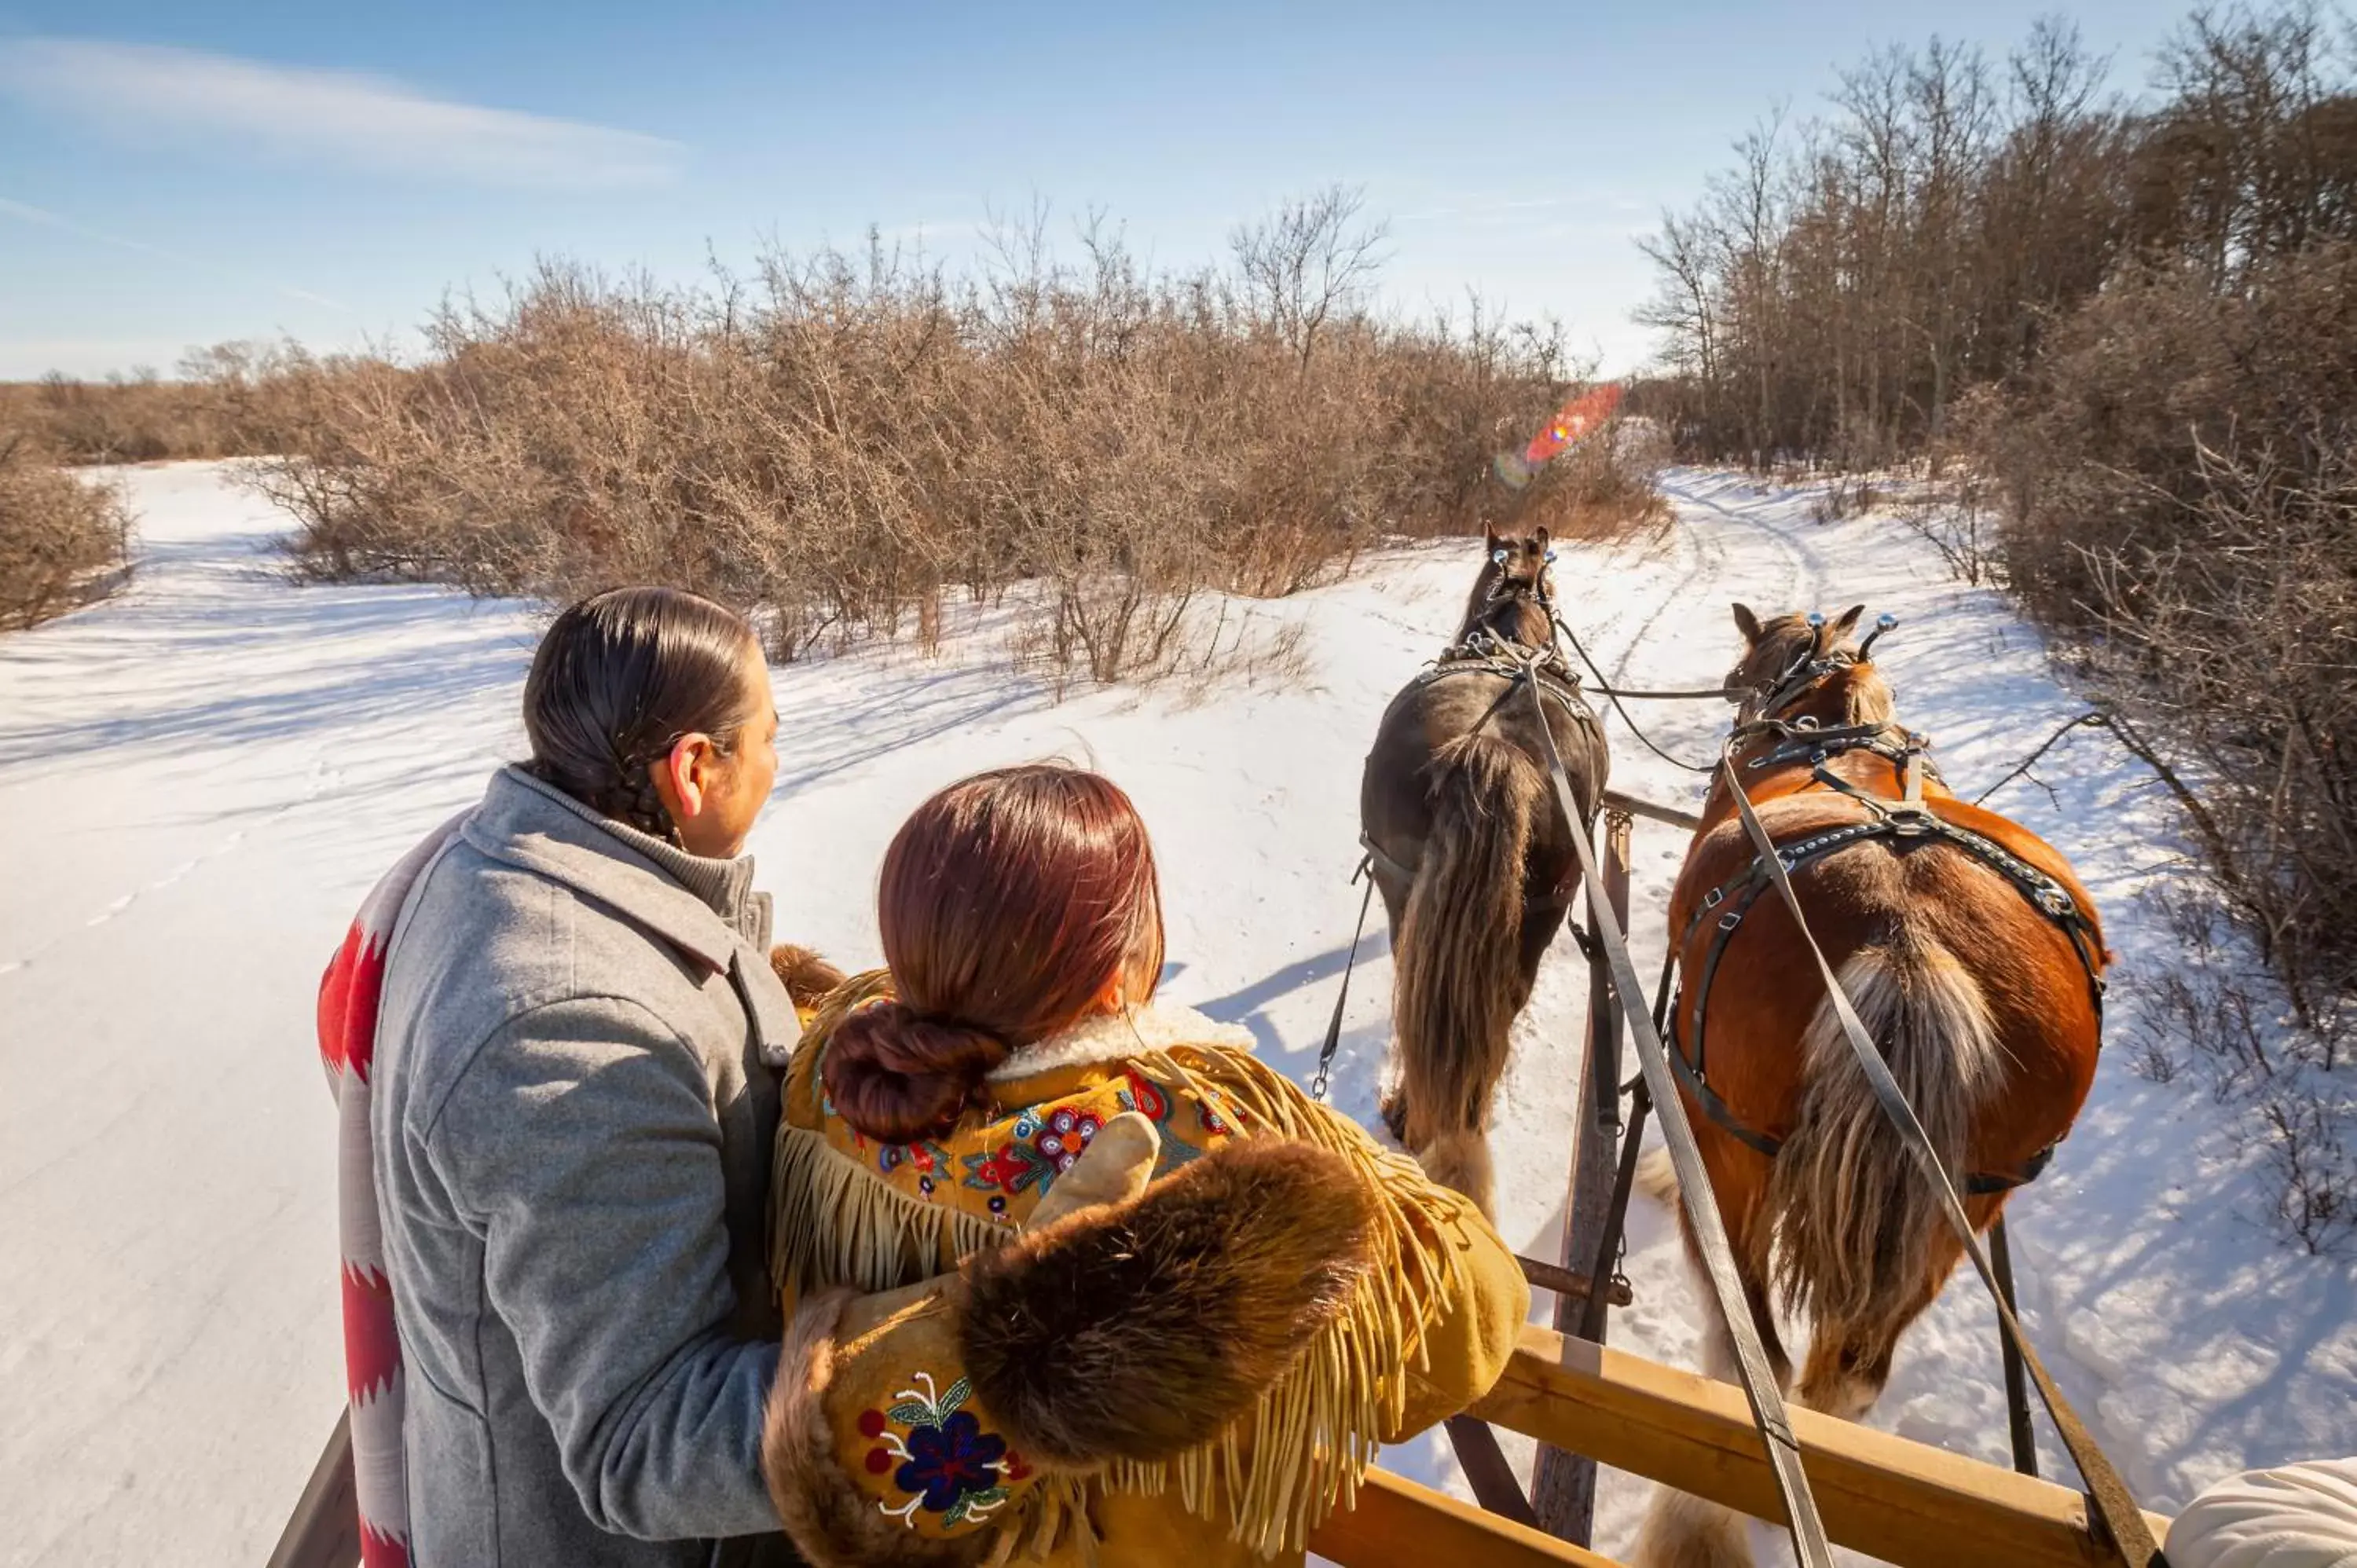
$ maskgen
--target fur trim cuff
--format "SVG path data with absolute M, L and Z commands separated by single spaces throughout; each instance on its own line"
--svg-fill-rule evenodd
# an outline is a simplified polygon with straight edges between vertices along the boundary
M 1096 1208 L 1025 1234 L 967 1263 L 969 1294 L 960 1326 L 963 1357 L 975 1391 L 1026 1455 L 1055 1465 L 1086 1468 L 1116 1458 L 1154 1464 L 1215 1439 L 1254 1407 L 1350 1301 L 1369 1268 L 1372 1197 L 1340 1157 L 1303 1144 L 1243 1141 L 1187 1166 L 1117 1213 Z
M 825 1402 L 835 1375 L 838 1324 L 853 1292 L 838 1288 L 813 1295 L 800 1307 L 788 1329 L 766 1412 L 761 1462 L 770 1494 L 788 1536 L 813 1568 L 861 1568 L 882 1563 L 916 1564 L 920 1568 L 965 1568 L 984 1561 L 992 1543 L 989 1532 L 947 1540 L 921 1537 L 879 1509 L 840 1466 Z
M 770 966 L 798 1009 L 813 1009 L 828 993 L 843 984 L 845 977 L 840 969 L 813 949 L 794 944 L 780 943 L 770 950 Z

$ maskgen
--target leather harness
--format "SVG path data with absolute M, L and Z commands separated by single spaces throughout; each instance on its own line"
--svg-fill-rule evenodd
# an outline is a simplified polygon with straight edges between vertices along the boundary
M 1563 660 L 1559 650 L 1550 648 L 1533 663 L 1514 650 L 1521 646 L 1499 638 L 1485 627 L 1478 627 L 1460 641 L 1448 648 L 1414 678 L 1405 691 L 1413 691 L 1445 678 L 1483 673 L 1503 679 L 1508 683 L 1467 733 L 1479 734 L 1514 694 L 1523 678 L 1533 678 L 1543 699 L 1552 698 L 1557 709 L 1577 725 L 1600 733 L 1601 720 L 1585 699 L 1579 679 Z M 1359 841 L 1370 862 L 1405 886 L 1413 882 L 1419 869 L 1388 854 L 1362 831 Z M 1587 951 L 1590 938 L 1575 924 L 1571 928 L 1576 941 Z M 1567 872 L 1558 893 L 1565 892 L 1577 875 L 1576 866 Z
M 1777 850 L 1788 876 L 1824 855 L 1871 839 L 1940 840 L 1964 850 L 2003 875 L 2035 908 L 2064 931 L 2083 965 L 2100 1026 L 2104 990 L 2096 930 L 2061 884 L 1987 837 L 1937 816 L 1922 795 L 1924 779 L 1940 779 L 1925 737 L 1893 723 L 1825 728 L 1808 716 L 1788 721 L 1766 716 L 1738 727 L 1727 743 L 1728 755 L 1746 741 L 1772 736 L 1779 744 L 1743 765 L 1750 772 L 1806 761 L 1816 782 L 1859 802 L 1870 813 L 1867 821 L 1825 830 Z M 1678 1007 L 1671 1009 L 1671 1060 L 1682 1084 L 1710 1121 L 1748 1146 L 1773 1159 L 1784 1141 L 1744 1124 L 1706 1081 L 1705 1022 L 1713 980 L 1729 942 L 1758 898 L 1773 885 L 1764 860 L 1756 855 L 1744 869 L 1706 895 L 1674 950 L 1683 954 L 1704 921 L 1716 914 L 1716 926 L 1697 976 L 1691 1059 L 1677 1028 Z M 1860 749 L 1890 760 L 1901 781 L 1901 796 L 1896 800 L 1866 792 L 1827 769 L 1830 759 Z M 1966 1192 L 1986 1197 L 2033 1181 L 2050 1164 L 2057 1146 L 2050 1144 L 2012 1171 L 1969 1174 L 1964 1182 Z

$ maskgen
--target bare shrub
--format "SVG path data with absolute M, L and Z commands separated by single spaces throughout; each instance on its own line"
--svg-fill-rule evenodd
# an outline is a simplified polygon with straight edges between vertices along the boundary
M 1555 539 L 1603 541 L 1620 538 L 1637 532 L 1667 528 L 1675 515 L 1654 483 L 1661 455 L 1642 436 L 1625 444 L 1609 435 L 1587 441 L 1552 460 L 1547 484 L 1521 510 L 1506 519 L 1524 527 L 1544 523 Z
M 945 595 L 995 603 L 1022 582 L 1041 655 L 1103 682 L 1185 667 L 1212 647 L 1250 661 L 1205 596 L 1283 596 L 1329 578 L 1384 536 L 1469 531 L 1487 522 L 1544 521 L 1567 536 L 1612 533 L 1663 514 L 1648 467 L 1599 440 L 1515 491 L 1491 477 L 1492 456 L 1523 444 L 1574 383 L 1554 330 L 1491 320 L 1402 322 L 1372 315 L 1361 292 L 1375 241 L 1348 193 L 1332 192 L 1238 235 L 1234 272 L 1149 273 L 1102 220 L 1084 225 L 1074 258 L 1050 252 L 1041 213 L 1000 230 L 990 266 L 962 280 L 887 248 L 766 257 L 753 276 L 686 290 L 549 263 L 495 302 L 451 301 L 428 326 L 429 353 L 413 366 L 284 353 L 262 371 L 256 395 L 286 435 L 280 454 L 254 465 L 253 481 L 299 519 L 302 567 L 327 576 L 395 575 L 560 599 L 619 580 L 673 582 L 754 613 L 781 660 L 870 636 L 938 639 Z
M 2344 1251 L 2357 1235 L 2357 1098 L 2346 1072 L 2334 1072 L 2327 1062 L 2345 1051 L 2346 1025 L 2337 1020 L 2307 1025 L 2271 1015 L 2263 998 L 2277 991 L 2265 972 L 2241 973 L 2212 960 L 2186 973 L 2165 975 L 2148 991 L 2152 1004 L 2139 1028 L 2137 1072 L 2156 1082 L 2169 1083 L 2190 1067 L 2215 1100 L 2232 1109 L 2232 1126 L 2244 1147 L 2256 1151 L 2266 1213 L 2280 1229 L 2315 1254 Z
M 2313 1253 L 2340 1251 L 2357 1232 L 2357 1105 L 2349 1097 L 2297 1089 L 2262 1098 L 2258 1111 L 2270 1134 L 2263 1149 L 2273 1188 L 2275 1218 Z
M 1387 224 L 1363 217 L 1363 193 L 1332 186 L 1307 198 L 1285 202 L 1270 219 L 1235 230 L 1231 242 L 1251 307 L 1297 357 L 1305 374 L 1312 360 L 1318 336 L 1330 319 L 1358 305 L 1381 267 Z
M 2182 1059 L 2169 1036 L 2158 1031 L 2148 1031 L 2138 1043 L 2138 1054 L 2134 1066 L 2138 1075 L 2157 1083 L 2166 1085 L 2176 1080 L 2182 1068 Z
M 65 464 L 106 464 L 259 455 L 277 449 L 285 433 L 267 390 L 271 372 L 289 350 L 230 342 L 189 353 L 168 380 L 148 368 L 92 381 L 54 374 L 38 382 L 0 383 L 0 426 L 13 429 L 36 450 Z
M 2233 913 L 2213 896 L 2181 894 L 2159 898 L 2158 908 L 2179 937 L 2186 964 L 2142 986 L 2149 1004 L 2138 1016 L 2139 1072 L 2166 1083 L 2189 1068 L 2217 1101 L 2232 1109 L 2232 1125 L 2244 1147 L 2255 1150 L 2268 1217 L 2311 1252 L 2340 1251 L 2357 1237 L 2357 1090 L 2347 1070 L 2357 1018 L 2344 1003 L 2304 1015 L 2287 1006 L 2280 982 L 2242 959 L 2225 935 Z
M 1868 475 L 1835 474 L 1811 500 L 1809 513 L 1811 520 L 1821 524 L 1843 521 L 1872 511 L 1884 503 L 1887 498 Z
M 2011 406 L 1990 465 L 2007 488 L 2004 543 L 2008 580 L 2047 623 L 2063 634 L 2097 691 L 2144 719 L 2163 747 L 2194 759 L 2207 782 L 2189 816 L 2235 917 L 2251 929 L 2306 1018 L 2357 990 L 2357 246 L 2334 245 L 2266 270 L 2263 296 L 2219 295 L 2183 272 L 2145 280 L 2073 322 L 2034 387 Z
M 1823 118 L 1792 125 L 1774 115 L 1736 144 L 1734 161 L 1644 243 L 1658 287 L 1640 318 L 1662 330 L 1663 379 L 1642 389 L 1644 409 L 1674 427 L 1682 453 L 1769 470 L 1782 457 L 1853 471 L 1878 469 L 1940 445 L 1973 388 L 2012 385 L 2036 370 L 2056 326 L 2113 288 L 2124 267 L 2186 267 L 2213 292 L 2247 292 L 2254 273 L 2317 246 L 2357 238 L 2357 38 L 2308 0 L 2198 7 L 2159 50 L 2152 92 L 2135 102 L 2104 92 L 2107 65 L 2065 20 L 2041 21 L 2001 63 L 1935 38 L 1921 48 L 1880 48 L 1838 73 Z
M 1938 553 L 1953 578 L 1974 587 L 2005 582 L 2002 489 L 1985 464 L 1983 455 L 2005 441 L 2002 424 L 2011 413 L 1997 389 L 1981 385 L 1961 394 L 1955 401 L 1948 431 L 1927 448 L 1924 483 L 1900 499 L 1892 514 Z
M 89 601 L 118 584 L 126 569 L 131 521 L 119 490 L 110 484 L 90 482 L 31 458 L 22 439 L 0 434 L 0 629 L 27 628 Z

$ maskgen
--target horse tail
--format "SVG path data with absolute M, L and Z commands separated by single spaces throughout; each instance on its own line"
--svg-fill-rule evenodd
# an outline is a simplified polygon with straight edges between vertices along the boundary
M 1778 1242 L 1774 1278 L 1784 1300 L 1819 1323 L 1892 1323 L 1920 1301 L 1936 1238 L 1945 1230 L 1942 1202 L 1867 1082 L 1829 999 L 1821 1004 L 1804 1036 L 1797 1123 L 1772 1165 L 1765 1211 Z M 1857 950 L 1839 967 L 1840 982 L 1952 1177 L 1960 1181 L 1975 1115 L 2000 1085 L 2003 1053 L 1985 995 L 1977 982 L 1948 947 L 1901 924 L 1895 941 Z
M 1640 1157 L 1635 1174 L 1635 1188 L 1656 1201 L 1668 1206 L 1680 1202 L 1681 1183 L 1667 1146 L 1657 1146 L 1644 1152 Z
M 1511 1023 L 1527 999 L 1521 964 L 1523 888 L 1534 813 L 1544 794 L 1545 781 L 1528 755 L 1498 737 L 1476 734 L 1446 742 L 1431 763 L 1432 826 L 1403 917 L 1395 976 L 1394 1018 L 1400 1044 L 1406 1143 L 1437 1180 L 1456 1181 L 1487 1210 L 1490 1196 L 1485 1132 L 1491 1093 L 1506 1063 Z

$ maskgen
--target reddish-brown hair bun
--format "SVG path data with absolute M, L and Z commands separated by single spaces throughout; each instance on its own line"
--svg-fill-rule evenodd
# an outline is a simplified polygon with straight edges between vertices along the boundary
M 862 1007 L 841 1021 L 827 1044 L 820 1074 L 837 1113 L 860 1133 L 891 1143 L 943 1131 L 966 1109 L 988 1074 L 1015 1049 L 1080 1021 L 1113 995 L 1134 1004 L 1152 995 L 1164 954 L 1157 870 L 1144 823 L 1126 795 L 1103 776 L 1058 764 L 1038 764 L 977 775 L 948 787 L 916 810 L 888 848 L 878 888 L 879 933 L 899 1000 Z

